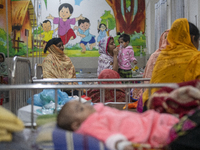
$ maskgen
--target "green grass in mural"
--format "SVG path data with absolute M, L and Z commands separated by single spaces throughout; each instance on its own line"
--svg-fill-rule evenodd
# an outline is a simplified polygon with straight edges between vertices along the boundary
M 64 51 L 65 55 L 67 55 L 69 57 L 99 57 L 99 55 L 98 50 L 88 50 L 84 53 L 81 52 L 81 50 L 71 50 L 65 49 Z M 37 51 L 34 51 L 34 57 L 37 57 L 35 56 L 40 57 L 38 56 L 46 57 L 48 55 L 48 51 L 46 54 L 44 54 L 42 49 L 37 49 L 39 50 Z M 33 56 L 33 53 L 30 49 L 29 54 L 28 56 L 31 57 Z M 39 51 L 40 50 L 40 53 Z
M 88 50 L 84 53 L 81 52 L 81 50 L 65 50 L 64 52 L 67 56 L 72 57 L 99 57 L 100 56 L 98 51 L 97 51 L 91 50 L 93 51 L 89 50 Z

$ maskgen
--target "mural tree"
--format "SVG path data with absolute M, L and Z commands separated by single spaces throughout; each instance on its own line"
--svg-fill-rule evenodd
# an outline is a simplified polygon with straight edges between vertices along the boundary
M 121 33 L 123 32 L 129 34 L 134 34 L 135 31 L 139 33 L 140 32 L 144 33 L 145 29 L 145 0 L 106 0 L 106 1 L 110 6 L 113 10 L 116 21 L 116 32 L 120 32 Z

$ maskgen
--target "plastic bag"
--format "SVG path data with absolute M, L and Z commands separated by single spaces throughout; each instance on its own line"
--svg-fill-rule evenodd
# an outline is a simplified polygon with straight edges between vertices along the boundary
M 53 102 L 55 102 L 55 90 L 53 89 L 44 89 L 42 92 L 34 95 L 34 105 L 42 107 L 47 104 L 48 104 L 52 101 Z M 59 89 L 57 91 L 57 96 L 58 104 L 60 105 L 64 105 L 64 104 L 72 99 L 72 97 L 69 97 L 67 93 L 63 92 Z M 27 101 L 28 104 L 31 104 L 31 98 L 32 100 L 31 96 Z

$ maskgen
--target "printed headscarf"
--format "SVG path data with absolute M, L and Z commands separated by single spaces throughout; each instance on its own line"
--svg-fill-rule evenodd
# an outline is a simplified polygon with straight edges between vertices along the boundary
M 45 54 L 46 52 L 50 46 L 54 44 L 55 45 L 56 45 L 60 42 L 62 42 L 61 38 L 52 38 L 52 39 L 48 41 L 45 47 L 44 52 Z
M 167 48 L 165 47 L 169 44 L 167 40 L 167 36 L 169 32 L 169 29 L 164 32 L 162 34 L 160 38 L 159 44 L 159 48 L 152 54 L 151 55 L 146 65 L 145 70 L 143 76 L 143 78 L 151 78 L 152 76 L 153 69 L 155 64 L 158 57 L 161 52 L 162 49 Z M 149 83 L 149 81 L 145 81 L 145 83 Z
M 64 52 L 57 47 L 54 44 L 49 47 L 48 48 L 49 53 L 45 59 L 44 60 L 42 64 L 43 72 L 43 78 L 76 78 L 76 74 L 74 66 L 71 61 L 69 57 L 64 54 Z M 76 84 L 78 83 L 73 83 Z
M 112 37 L 106 37 L 102 39 L 101 40 L 99 44 L 99 53 L 100 55 L 98 59 L 98 64 L 97 75 L 99 75 L 100 74 L 102 70 L 107 69 L 113 69 L 113 56 L 112 56 L 107 52 L 107 48 L 110 40 L 114 38 Z

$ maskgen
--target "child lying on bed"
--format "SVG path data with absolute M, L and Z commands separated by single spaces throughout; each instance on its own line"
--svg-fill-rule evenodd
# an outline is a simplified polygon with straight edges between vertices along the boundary
M 139 143 L 145 143 L 150 144 L 154 147 L 160 146 L 166 144 L 167 139 L 169 132 L 173 125 L 177 123 L 180 120 L 171 115 L 167 114 L 162 114 L 158 113 L 153 110 L 149 110 L 142 114 L 133 112 L 126 111 L 122 111 L 112 108 L 105 106 L 101 103 L 97 104 L 93 106 L 81 103 L 77 101 L 70 101 L 63 106 L 57 118 L 57 123 L 58 127 L 66 130 L 75 131 L 78 133 L 90 135 L 104 142 L 109 149 L 113 150 L 117 149 L 118 150 L 125 150 L 133 149 L 130 142 Z

